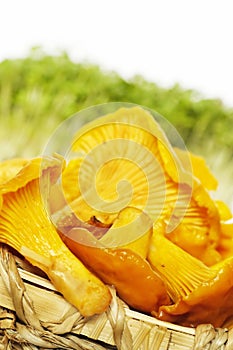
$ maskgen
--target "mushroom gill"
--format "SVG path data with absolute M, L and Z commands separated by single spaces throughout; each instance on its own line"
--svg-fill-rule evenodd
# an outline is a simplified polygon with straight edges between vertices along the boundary
M 56 173 L 60 171 L 61 165 L 59 161 L 54 161 L 37 158 L 30 161 L 18 172 L 16 176 L 0 185 L 0 194 L 2 201 L 0 215 L 0 241 L 7 244 L 15 249 L 23 255 L 29 262 L 38 267 L 46 273 L 58 291 L 62 293 L 66 299 L 79 309 L 84 316 L 89 316 L 94 314 L 103 312 L 109 304 L 111 299 L 110 293 L 107 287 L 96 277 L 73 255 L 62 241 L 55 228 L 51 222 L 45 209 L 41 194 L 40 180 L 44 177 L 50 177 L 52 182 L 56 177 Z M 43 170 L 41 175 L 42 165 Z
M 105 235 L 98 240 L 88 231 L 88 227 L 75 227 L 65 234 L 61 233 L 61 237 L 73 253 L 92 271 L 107 284 L 114 285 L 119 296 L 131 307 L 140 311 L 150 313 L 153 311 L 158 311 L 159 306 L 170 304 L 170 299 L 168 295 L 164 284 L 162 280 L 155 271 L 154 272 L 146 259 L 152 231 L 151 225 L 148 225 L 148 216 L 135 208 L 127 207 L 120 212 L 113 224 L 107 231 Z M 135 232 L 139 238 L 125 245 L 120 244 L 125 241 L 124 237 L 131 233 L 128 231 Z M 111 242 L 118 243 L 118 247 L 106 247 L 105 244 Z M 137 231 L 141 231 L 143 234 L 139 236 Z M 145 227 L 147 227 L 147 232 L 143 232 Z
M 153 228 L 158 232 L 153 235 L 150 248 L 148 259 L 152 266 L 159 274 L 164 281 L 168 289 L 168 293 L 173 301 L 173 305 L 161 306 L 157 313 L 153 312 L 153 315 L 163 320 L 180 324 L 184 326 L 196 326 L 202 323 L 211 323 L 216 327 L 220 327 L 224 326 L 232 314 L 233 300 L 233 273 L 232 275 L 233 262 L 232 258 L 221 262 L 210 268 L 197 259 L 164 237 L 161 233 L 163 230 L 158 226 Z
M 192 164 L 198 164 L 198 160 L 188 152 L 178 151 L 172 147 L 163 130 L 149 112 L 139 107 L 132 108 L 121 108 L 115 112 L 96 119 L 83 127 L 76 134 L 72 144 L 72 156 L 62 174 L 62 190 L 68 205 L 66 209 L 68 216 L 73 212 L 82 222 L 90 222 L 94 217 L 103 224 L 111 226 L 120 210 L 128 206 L 134 207 L 146 213 L 153 222 L 166 221 L 164 234 L 169 239 L 210 266 L 221 260 L 221 256 L 217 249 L 220 235 L 220 227 L 218 211 L 207 190 L 192 172 Z M 204 163 L 203 171 L 207 169 Z
M 17 175 L 17 174 L 21 169 L 23 167 L 27 164 L 28 160 L 23 158 L 11 158 L 13 159 L 8 159 L 0 162 L 0 184 L 1 184 L 9 180 Z

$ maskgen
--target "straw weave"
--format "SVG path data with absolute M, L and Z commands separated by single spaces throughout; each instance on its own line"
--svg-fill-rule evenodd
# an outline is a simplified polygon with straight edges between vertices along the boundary
M 127 350 L 233 350 L 233 331 L 226 329 L 216 329 L 210 325 L 201 325 L 194 329 L 179 326 L 157 320 L 153 318 L 131 310 L 115 295 L 115 290 L 111 288 L 113 299 L 111 305 L 105 313 L 88 318 L 84 317 L 58 293 L 49 281 L 35 273 L 31 267 L 10 252 L 3 244 L 0 248 L 0 350 L 14 350 L 59 349 L 96 350 L 110 349 Z

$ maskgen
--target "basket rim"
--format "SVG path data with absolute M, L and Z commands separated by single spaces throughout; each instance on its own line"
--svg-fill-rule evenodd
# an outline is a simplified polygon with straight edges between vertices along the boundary
M 72 342 L 73 337 L 85 336 L 90 342 L 100 341 L 109 346 L 115 346 L 119 350 L 126 350 L 130 349 L 135 350 L 148 348 L 163 349 L 197 350 L 207 348 L 211 343 L 211 346 L 221 344 L 221 347 L 215 347 L 227 350 L 232 349 L 233 339 L 233 329 L 216 329 L 210 324 L 197 326 L 196 328 L 186 327 L 163 321 L 156 318 L 131 309 L 116 295 L 116 291 L 113 287 L 109 287 L 113 297 L 112 302 L 107 311 L 102 314 L 86 318 L 81 315 L 76 308 L 67 302 L 61 294 L 57 291 L 49 280 L 21 267 L 18 262 L 19 258 L 15 256 L 4 246 L 0 245 L 0 297 L 0 341 L 4 331 L 1 325 L 2 319 L 7 321 L 6 324 L 13 324 L 14 314 L 19 320 L 13 325 L 11 331 L 15 331 L 15 324 L 19 326 L 19 333 L 23 328 L 23 334 L 26 332 L 32 332 L 31 336 L 35 338 L 35 335 L 48 329 L 53 339 L 63 342 L 62 337 L 61 328 L 65 325 L 67 328 L 67 315 L 71 326 L 68 331 L 63 329 L 63 333 L 68 334 L 68 340 Z M 53 298 L 51 307 L 52 311 L 45 307 L 51 304 L 51 298 Z M 42 305 L 42 310 L 38 309 L 38 305 Z M 45 317 L 49 311 L 47 323 Z M 81 349 L 74 346 L 75 347 L 67 347 L 73 349 Z M 105 349 L 102 347 L 96 347 L 96 349 Z M 14 295 L 15 288 L 18 295 Z M 90 347 L 83 347 L 83 349 L 90 349 Z M 49 295 L 49 301 L 46 299 Z M 12 337 L 12 333 L 8 338 Z

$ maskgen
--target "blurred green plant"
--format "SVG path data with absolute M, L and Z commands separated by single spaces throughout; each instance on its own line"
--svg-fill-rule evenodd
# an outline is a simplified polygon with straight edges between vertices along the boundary
M 233 135 L 232 131 L 233 119 L 233 108 L 227 108 L 219 99 L 206 99 L 194 90 L 184 90 L 178 83 L 169 88 L 163 88 L 154 83 L 147 81 L 141 76 L 135 76 L 128 80 L 123 79 L 120 75 L 115 72 L 104 71 L 99 66 L 85 62 L 77 63 L 73 62 L 65 52 L 50 56 L 38 47 L 31 50 L 27 58 L 21 59 L 5 60 L 0 63 L 0 159 L 19 156 L 28 157 L 37 155 L 41 153 L 49 136 L 62 121 L 82 109 L 97 104 L 116 101 L 136 103 L 152 109 L 161 114 L 173 124 L 184 140 L 188 149 L 205 157 L 209 165 L 221 183 L 220 190 L 230 197 L 233 193 L 232 185 L 233 171 L 232 161 L 233 157 Z M 232 190 L 226 191 L 227 186 L 231 186 Z

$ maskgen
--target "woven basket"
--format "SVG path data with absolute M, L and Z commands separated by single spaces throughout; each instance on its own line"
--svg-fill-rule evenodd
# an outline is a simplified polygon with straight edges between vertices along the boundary
M 115 295 L 115 291 L 111 288 L 113 299 L 111 305 L 105 313 L 89 318 L 85 318 L 57 292 L 53 286 L 45 277 L 41 277 L 33 268 L 11 252 L 5 246 L 0 246 L 0 349 L 77 349 L 88 350 L 114 349 L 123 350 L 172 350 L 223 349 L 228 350 L 233 349 L 233 331 L 225 329 L 215 329 L 210 325 L 200 325 L 195 329 L 183 327 L 160 321 L 156 319 L 131 310 Z

